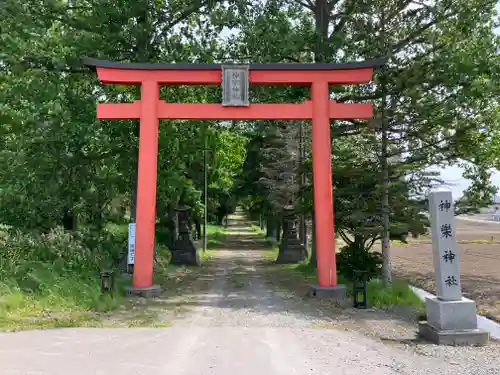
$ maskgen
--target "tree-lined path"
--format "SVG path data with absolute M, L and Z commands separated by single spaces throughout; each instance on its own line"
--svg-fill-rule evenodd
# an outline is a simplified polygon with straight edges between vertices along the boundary
M 486 348 L 455 349 L 411 342 L 413 325 L 388 313 L 373 310 L 362 312 L 352 311 L 349 306 L 323 307 L 331 304 L 301 297 L 291 292 L 273 272 L 280 266 L 272 265 L 269 259 L 272 254 L 267 243 L 247 224 L 241 214 L 230 217 L 228 230 L 208 264 L 201 268 L 196 285 L 203 287 L 187 289 L 184 296 L 167 298 L 167 294 L 158 299 L 155 309 L 162 308 L 166 314 L 158 314 L 157 319 L 170 316 L 166 310 L 178 309 L 182 311 L 175 319 L 161 322 L 169 328 L 129 328 L 61 329 L 0 334 L 0 357 L 3 375 L 33 374 L 42 375 L 55 375 L 71 373 L 75 375 L 120 374 L 232 375 L 277 374 L 363 374 L 368 368 L 371 374 L 465 374 L 476 373 L 493 374 L 500 364 L 494 355 L 499 346 L 493 344 Z M 373 335 L 372 325 L 379 336 Z

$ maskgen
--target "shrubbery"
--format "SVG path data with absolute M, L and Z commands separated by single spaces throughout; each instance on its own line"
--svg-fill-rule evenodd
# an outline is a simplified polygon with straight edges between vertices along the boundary
M 60 228 L 56 228 L 44 234 L 37 234 L 18 231 L 0 231 L 0 247 L 2 254 L 0 261 L 0 274 L 7 272 L 6 277 L 13 271 L 28 267 L 29 269 L 31 263 L 37 264 L 48 263 L 55 272 L 64 273 L 75 271 L 84 273 L 89 271 L 96 272 L 102 267 L 112 267 L 113 264 L 117 264 L 126 246 L 126 233 L 117 233 L 107 230 L 99 234 L 91 232 L 67 232 Z
M 361 271 L 366 271 L 368 280 L 377 278 L 381 275 L 382 269 L 382 257 L 380 253 L 360 248 L 354 245 L 348 245 L 343 247 L 336 257 L 337 271 L 338 269 L 339 274 L 348 280 L 352 281 L 354 278 L 354 271 L 358 270 Z
M 37 234 L 10 230 L 0 227 L 0 327 L 31 317 L 38 317 L 49 312 L 70 310 L 74 311 L 97 310 L 106 310 L 118 304 L 114 297 L 101 295 L 99 277 L 99 269 L 116 267 L 126 248 L 126 231 L 106 230 L 98 234 L 89 232 L 66 232 L 61 228 L 54 229 L 44 234 Z

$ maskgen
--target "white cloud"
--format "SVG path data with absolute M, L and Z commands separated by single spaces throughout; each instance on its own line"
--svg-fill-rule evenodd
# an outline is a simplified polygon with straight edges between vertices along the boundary
M 464 170 L 458 166 L 451 166 L 446 168 L 438 169 L 432 169 L 441 172 L 441 177 L 444 181 L 449 187 L 452 191 L 453 196 L 456 198 L 460 197 L 465 189 L 471 184 L 471 181 L 463 178 L 462 175 Z M 493 184 L 497 186 L 500 190 L 500 172 L 496 171 L 492 174 L 491 180 Z

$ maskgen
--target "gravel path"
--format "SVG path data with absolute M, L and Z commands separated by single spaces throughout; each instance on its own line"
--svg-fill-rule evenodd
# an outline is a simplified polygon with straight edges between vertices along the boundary
M 241 227 L 234 226 L 235 234 L 227 246 L 232 250 L 220 250 L 207 269 L 208 273 L 216 276 L 208 290 L 201 294 L 192 293 L 189 297 L 189 312 L 174 320 L 172 328 L 100 329 L 68 329 L 26 332 L 0 335 L 0 360 L 2 364 L 1 375 L 110 374 L 114 372 L 122 374 L 228 375 L 353 374 L 455 374 L 500 374 L 500 350 L 496 343 L 484 348 L 452 348 L 412 342 L 384 342 L 355 327 L 349 330 L 344 327 L 331 328 L 337 317 L 328 317 L 313 303 L 305 304 L 304 299 L 276 289 L 270 284 L 266 274 L 267 268 L 262 265 L 263 247 L 259 248 L 252 236 Z M 371 317 L 384 321 L 385 330 L 391 330 L 391 317 L 373 311 Z
M 500 374 L 499 347 L 495 342 L 488 348 L 463 348 L 441 347 L 431 344 L 391 341 L 385 344 L 364 332 L 355 330 L 320 328 L 332 326 L 335 321 L 309 306 L 299 306 L 304 300 L 277 290 L 266 282 L 266 268 L 259 263 L 263 256 L 256 239 L 240 228 L 235 230 L 238 239 L 231 244 L 231 250 L 220 250 L 214 260 L 215 271 L 218 276 L 208 294 L 198 297 L 198 303 L 188 316 L 175 322 L 174 329 L 187 327 L 199 333 L 188 350 L 193 350 L 201 362 L 191 365 L 185 374 L 194 374 L 203 368 L 205 357 L 217 370 L 199 373 L 224 374 L 237 370 L 243 374 L 254 374 L 259 371 L 264 374 L 359 374 L 363 373 L 382 374 Z M 388 315 L 385 328 L 392 323 Z M 245 246 L 249 242 L 253 242 L 251 247 Z M 227 360 L 226 355 L 235 360 Z

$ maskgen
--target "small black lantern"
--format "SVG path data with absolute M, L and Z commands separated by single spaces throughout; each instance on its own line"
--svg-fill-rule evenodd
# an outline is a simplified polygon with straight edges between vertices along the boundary
M 353 297 L 353 304 L 354 308 L 363 309 L 367 309 L 367 273 L 368 272 L 364 271 L 354 270 Z M 360 294 L 362 295 L 362 301 L 359 300 Z
M 105 270 L 101 271 L 100 275 L 101 287 L 101 292 L 104 293 L 111 293 L 114 289 L 114 275 L 113 271 Z

